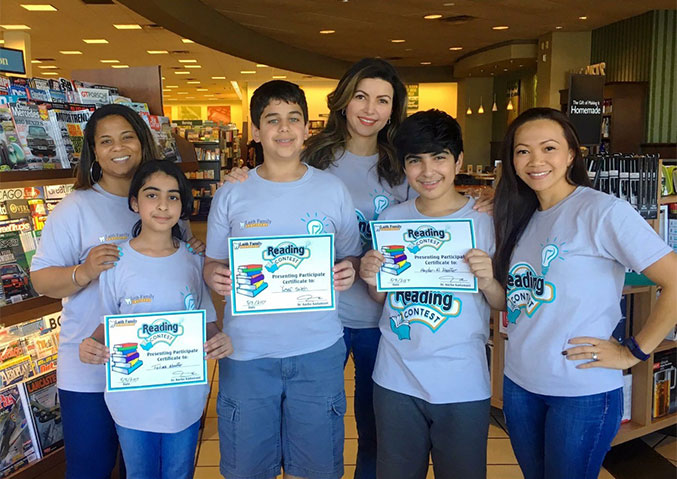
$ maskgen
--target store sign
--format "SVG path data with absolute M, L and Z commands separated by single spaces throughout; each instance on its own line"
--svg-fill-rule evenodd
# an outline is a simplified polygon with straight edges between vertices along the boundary
M 25 74 L 24 54 L 22 50 L 6 48 L 0 48 L 0 72 L 8 73 Z
M 574 126 L 579 137 L 581 145 L 596 145 L 600 143 L 601 139 L 602 108 L 603 98 L 603 90 L 605 82 L 605 77 L 598 75 L 591 75 L 571 74 L 569 82 L 569 99 L 567 112 L 570 120 Z

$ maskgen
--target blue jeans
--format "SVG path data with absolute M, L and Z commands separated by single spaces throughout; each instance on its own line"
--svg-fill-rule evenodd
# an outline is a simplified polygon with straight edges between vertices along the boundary
M 597 479 L 605 456 L 619 428 L 623 409 L 622 389 L 592 395 L 568 397 L 550 396 L 531 393 L 504 376 L 503 397 L 503 409 L 512 446 L 525 479 Z
M 118 438 L 113 420 L 105 403 L 103 393 L 91 393 L 70 391 L 58 389 L 64 437 L 66 464 L 66 479 L 110 479 L 118 454 Z M 120 478 L 124 477 L 124 467 L 121 467 Z
M 191 479 L 193 475 L 195 456 L 197 445 L 200 422 L 199 420 L 184 430 L 176 433 L 156 433 L 126 428 L 116 424 L 118 434 L 126 466 L 128 479 Z
M 355 417 L 358 434 L 358 451 L 354 479 L 376 479 L 376 426 L 373 403 L 373 392 L 374 384 L 372 377 L 381 333 L 378 328 L 355 329 L 345 327 L 344 332 L 344 339 L 346 346 L 346 363 L 349 356 L 352 352 L 355 369 L 355 382 L 354 405 Z

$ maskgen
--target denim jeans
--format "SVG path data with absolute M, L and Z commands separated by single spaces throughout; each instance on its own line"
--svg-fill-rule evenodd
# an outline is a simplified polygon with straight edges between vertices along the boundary
M 376 427 L 373 404 L 373 390 L 374 384 L 372 377 L 381 333 L 378 328 L 355 329 L 345 327 L 344 332 L 344 339 L 346 346 L 346 363 L 349 356 L 352 352 L 355 369 L 355 382 L 354 405 L 355 417 L 358 434 L 358 451 L 354 479 L 376 479 Z
M 117 458 L 119 449 L 117 435 L 114 422 L 104 401 L 104 392 L 96 393 L 78 392 L 58 389 L 64 437 L 66 464 L 66 479 L 109 479 Z M 121 478 L 124 477 L 124 467 L 121 467 Z
M 619 428 L 623 407 L 622 388 L 594 395 L 566 397 L 549 396 L 532 393 L 520 387 L 508 378 L 504 376 L 503 397 L 503 409 L 512 446 L 525 479 L 597 479 L 605 456 Z
M 194 463 L 199 431 L 200 422 L 199 420 L 186 429 L 175 433 L 156 433 L 126 428 L 116 424 L 118 434 L 126 466 L 128 479 L 191 479 L 193 475 Z

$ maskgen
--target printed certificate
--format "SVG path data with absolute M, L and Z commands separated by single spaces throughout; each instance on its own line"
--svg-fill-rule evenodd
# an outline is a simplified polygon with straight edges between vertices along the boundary
M 418 290 L 433 290 L 477 293 L 477 282 L 463 256 L 476 245 L 473 219 L 459 219 L 455 220 L 395 221 L 371 221 L 373 247 L 385 256 L 385 262 L 377 276 L 377 291 Z
M 335 310 L 335 298 L 332 269 L 334 262 L 333 234 L 315 235 L 229 238 L 230 264 L 233 287 L 231 295 L 231 310 L 233 315 L 248 314 L 266 314 L 298 311 L 321 310 Z
M 105 344 L 110 350 L 111 356 L 106 366 L 107 391 L 120 391 L 181 386 L 207 383 L 206 364 L 204 357 L 204 344 L 206 340 L 205 310 L 105 316 Z

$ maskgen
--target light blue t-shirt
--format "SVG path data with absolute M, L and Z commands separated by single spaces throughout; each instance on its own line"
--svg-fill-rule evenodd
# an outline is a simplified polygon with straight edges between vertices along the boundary
M 379 154 L 368 156 L 358 156 L 346 151 L 342 153 L 334 163 L 325 170 L 341 179 L 347 187 L 354 204 L 359 227 L 359 233 L 364 253 L 372 248 L 371 232 L 368 221 L 376 220 L 390 207 L 406 200 L 417 192 L 409 189 L 406 179 L 403 184 L 391 187 L 386 180 L 379 181 L 377 169 Z M 382 309 L 381 305 L 373 301 L 369 295 L 366 283 L 359 276 L 350 289 L 341 293 L 341 298 L 339 304 L 339 316 L 344 326 L 352 328 L 373 328 L 378 327 L 378 322 Z
M 99 280 L 99 300 L 102 306 L 102 315 L 149 313 L 205 309 L 207 322 L 215 322 L 216 315 L 209 291 L 202 277 L 203 258 L 189 252 L 183 242 L 173 255 L 162 257 L 153 257 L 142 254 L 133 249 L 128 241 L 121 245 L 123 253 L 116 267 L 102 273 Z M 209 393 L 209 385 L 193 385 L 147 390 L 105 392 L 105 400 L 115 422 L 125 428 L 160 433 L 175 433 L 185 429 L 200 419 Z
M 438 291 L 405 291 L 388 293 L 379 324 L 381 335 L 373 378 L 376 383 L 387 389 L 422 399 L 430 403 L 439 404 L 484 400 L 490 397 L 490 381 L 485 346 L 489 337 L 490 307 L 482 293 L 453 293 Z M 493 256 L 495 244 L 492 218 L 487 214 L 473 210 L 474 200 L 469 198 L 467 203 L 455 213 L 445 217 L 428 217 L 419 212 L 413 199 L 390 208 L 380 218 L 386 220 L 464 219 L 471 218 L 474 224 L 476 247 Z
M 348 256 L 359 256 L 361 252 L 358 227 L 351 198 L 343 183 L 332 175 L 309 166 L 302 178 L 292 182 L 272 182 L 259 177 L 257 169 L 250 171 L 247 181 L 240 183 L 226 184 L 219 189 L 213 199 L 208 219 L 207 244 L 207 257 L 221 260 L 229 258 L 228 237 L 252 237 L 316 233 L 334 233 L 335 257 L 337 261 Z M 225 307 L 224 332 L 232 338 L 234 352 L 230 359 L 247 360 L 267 357 L 278 358 L 300 355 L 328 348 L 342 337 L 343 332 L 337 311 L 302 312 L 254 315 L 231 315 L 231 308 L 228 303 Z M 322 224 L 322 231 L 310 227 Z
M 128 208 L 127 199 L 107 192 L 96 183 L 90 190 L 75 190 L 63 199 L 50 214 L 43 229 L 37 252 L 32 260 L 31 270 L 36 271 L 49 267 L 61 267 L 70 266 L 84 262 L 91 249 L 103 243 L 119 244 L 129 239 L 133 225 L 138 221 L 139 216 Z M 103 392 L 105 388 L 105 371 L 103 366 L 82 363 L 79 358 L 79 344 L 99 326 L 101 314 L 98 298 L 98 280 L 93 280 L 85 288 L 62 300 L 61 329 L 59 337 L 57 384 L 60 389 L 82 392 Z
M 608 340 L 621 317 L 620 304 L 626 266 L 640 272 L 672 251 L 628 202 L 586 187 L 578 187 L 574 192 L 549 210 L 535 212 L 513 252 L 507 287 L 508 335 L 505 369 L 506 376 L 523 388 L 533 393 L 557 396 L 581 396 L 606 392 L 623 386 L 622 371 L 603 368 L 575 369 L 582 361 L 570 361 L 561 352 L 574 346 L 567 343 L 574 337 L 588 336 Z

